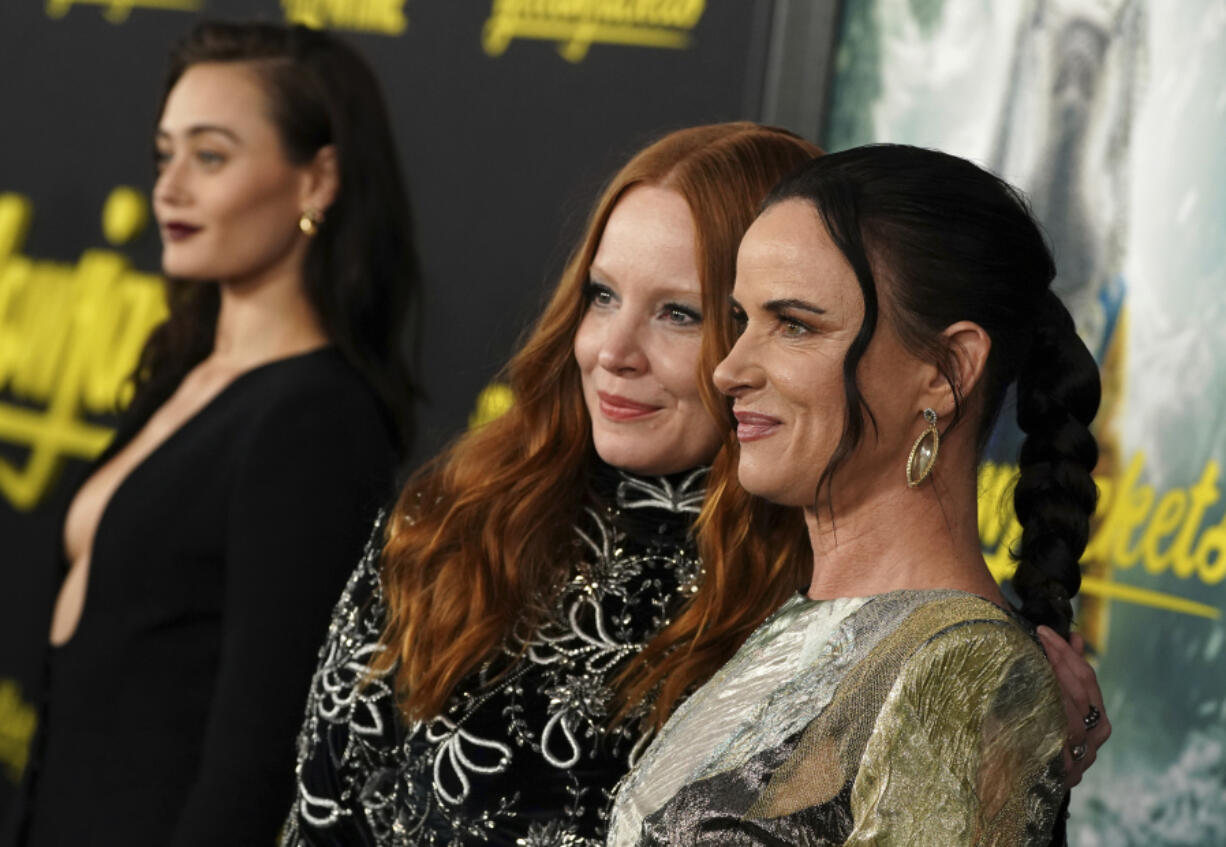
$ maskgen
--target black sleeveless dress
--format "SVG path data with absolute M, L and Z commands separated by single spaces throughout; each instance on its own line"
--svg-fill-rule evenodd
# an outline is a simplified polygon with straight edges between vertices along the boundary
M 331 347 L 262 365 L 239 376 L 128 474 L 106 506 L 95 535 L 85 604 L 76 631 L 65 645 L 50 650 L 42 716 L 7 837 L 30 847 L 81 845 L 148 847 L 273 843 L 293 789 L 294 733 L 328 615 L 373 517 L 391 492 L 396 452 L 380 406 L 359 375 Z M 123 431 L 103 460 L 121 446 L 139 422 Z

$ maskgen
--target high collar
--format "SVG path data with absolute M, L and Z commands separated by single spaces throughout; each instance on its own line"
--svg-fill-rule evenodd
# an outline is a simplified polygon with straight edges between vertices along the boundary
M 591 489 L 594 497 L 616 524 L 630 535 L 641 539 L 671 537 L 680 544 L 687 538 L 702 506 L 709 466 L 700 466 L 673 474 L 653 476 L 632 473 L 612 466 L 596 458 L 593 464 Z

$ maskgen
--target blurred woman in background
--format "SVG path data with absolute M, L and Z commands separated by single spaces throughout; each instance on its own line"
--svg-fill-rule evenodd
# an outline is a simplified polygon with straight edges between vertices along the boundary
M 153 197 L 170 287 L 171 315 L 146 343 L 135 378 L 136 393 L 113 442 L 71 502 L 63 526 L 64 579 L 51 624 L 46 703 L 15 817 L 20 844 L 204 845 L 272 843 L 291 787 L 292 739 L 327 614 L 377 509 L 387 496 L 408 436 L 410 388 L 402 356 L 408 301 L 417 285 L 407 200 L 378 83 L 363 59 L 337 39 L 305 28 L 210 23 L 199 25 L 174 49 L 154 141 L 158 175 Z

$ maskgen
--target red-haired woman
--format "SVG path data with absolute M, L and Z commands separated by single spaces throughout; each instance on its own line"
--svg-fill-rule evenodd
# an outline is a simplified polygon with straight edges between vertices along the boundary
M 735 519 L 710 528 L 709 554 L 699 560 L 691 531 L 706 492 L 706 467 L 731 435 L 727 410 L 708 377 L 734 339 L 728 308 L 737 244 L 773 183 L 820 151 L 785 131 L 742 123 L 693 128 L 670 134 L 636 155 L 607 186 L 546 310 L 506 372 L 517 402 L 507 415 L 466 435 L 411 480 L 341 596 L 313 683 L 299 745 L 298 790 L 284 844 L 592 844 L 604 842 L 610 794 L 648 738 L 686 694 L 708 678 L 766 616 L 796 592 L 812 560 L 800 515 L 749 502 Z

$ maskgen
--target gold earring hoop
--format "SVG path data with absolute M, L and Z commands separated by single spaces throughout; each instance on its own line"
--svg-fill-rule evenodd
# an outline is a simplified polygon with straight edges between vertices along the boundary
M 913 444 L 906 464 L 906 477 L 908 486 L 912 488 L 918 487 L 932 471 L 938 454 L 940 439 L 937 427 L 937 415 L 933 409 L 927 407 L 922 414 L 928 425 Z
M 323 216 L 320 211 L 312 207 L 307 207 L 302 213 L 298 222 L 299 229 L 308 237 L 314 237 L 318 231 L 319 226 L 323 221 Z

